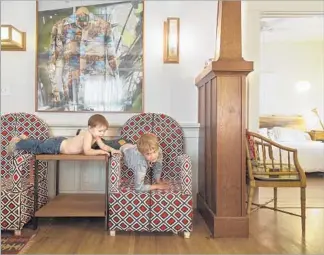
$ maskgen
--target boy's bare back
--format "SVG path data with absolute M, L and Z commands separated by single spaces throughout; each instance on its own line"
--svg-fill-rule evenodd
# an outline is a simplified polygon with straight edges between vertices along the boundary
M 120 151 L 115 150 L 109 146 L 104 144 L 101 139 L 103 137 L 109 126 L 108 122 L 103 115 L 95 114 L 90 117 L 88 121 L 88 129 L 80 132 L 77 136 L 70 138 L 64 140 L 61 144 L 60 153 L 65 154 L 75 154 L 96 155 L 110 155 L 110 153 L 120 153 Z M 100 149 L 93 149 L 92 146 L 96 141 Z
M 85 147 L 90 147 L 95 143 L 95 139 L 93 138 L 92 137 L 91 133 L 87 130 L 82 130 L 77 136 L 68 138 L 62 142 L 61 147 L 60 149 L 62 154 L 83 154 L 85 145 L 84 142 L 85 142 L 85 136 L 91 136 L 91 140 L 91 142 Z M 90 139 L 86 139 L 88 142 Z

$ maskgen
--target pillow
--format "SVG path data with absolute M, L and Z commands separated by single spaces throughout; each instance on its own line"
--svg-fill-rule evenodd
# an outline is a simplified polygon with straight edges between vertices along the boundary
M 268 138 L 268 129 L 266 128 L 261 128 L 258 130 L 258 134 L 259 134 L 267 138 Z
M 309 133 L 305 132 L 304 134 L 306 142 L 307 141 L 312 141 L 312 139 Z
M 256 153 L 255 146 L 253 138 L 249 135 L 247 133 L 248 146 L 250 154 L 251 159 L 255 159 L 256 157 Z
M 268 129 L 268 135 L 269 139 L 274 140 L 275 140 L 275 137 L 273 129 Z
M 308 134 L 300 130 L 288 128 L 280 127 L 275 127 L 273 128 L 274 140 L 281 142 L 296 142 L 307 141 L 308 139 L 306 135 L 304 134 Z

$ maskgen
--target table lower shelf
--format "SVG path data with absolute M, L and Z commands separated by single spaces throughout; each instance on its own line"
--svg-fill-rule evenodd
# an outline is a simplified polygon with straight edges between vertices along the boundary
M 35 216 L 38 217 L 105 217 L 105 194 L 59 194 L 59 195 L 50 200 L 49 203 L 44 206 L 36 212 Z

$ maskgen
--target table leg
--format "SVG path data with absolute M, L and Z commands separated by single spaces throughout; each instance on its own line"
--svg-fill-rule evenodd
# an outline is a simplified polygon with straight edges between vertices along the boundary
M 107 232 L 108 228 L 109 213 L 108 206 L 109 206 L 108 201 L 108 194 L 109 176 L 109 159 L 107 156 L 105 163 L 105 195 L 105 229 Z
M 55 170 L 56 176 L 55 180 L 56 188 L 56 196 L 59 195 L 59 177 L 60 173 L 59 162 L 61 161 L 57 160 L 56 162 L 56 166 Z
M 32 220 L 33 224 L 33 228 L 35 231 L 38 227 L 38 219 L 35 215 L 38 209 L 38 159 L 37 161 L 35 155 L 34 157 L 34 205 L 33 218 Z

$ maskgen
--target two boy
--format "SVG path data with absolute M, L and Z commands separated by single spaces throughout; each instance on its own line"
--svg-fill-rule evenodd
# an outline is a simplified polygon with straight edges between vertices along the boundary
M 136 145 L 128 143 L 126 143 L 120 147 L 119 151 L 106 144 L 102 138 L 109 127 L 109 124 L 105 117 L 99 114 L 95 114 L 90 117 L 88 121 L 88 129 L 81 131 L 78 135 L 69 138 L 63 137 L 55 137 L 49 138 L 43 141 L 35 139 L 31 139 L 23 135 L 13 138 L 8 147 L 8 152 L 11 153 L 15 150 L 24 150 L 34 154 L 66 154 L 71 155 L 75 154 L 96 155 L 123 154 L 125 164 L 134 170 L 135 182 L 135 190 L 140 191 L 159 190 L 168 188 L 168 184 L 160 181 L 162 169 L 162 151 L 159 146 L 158 139 L 154 134 L 146 134 L 142 135 Z M 149 167 L 153 167 L 154 177 L 157 184 L 149 185 L 144 184 L 144 178 Z M 98 149 L 92 148 L 96 144 Z

